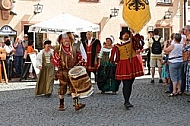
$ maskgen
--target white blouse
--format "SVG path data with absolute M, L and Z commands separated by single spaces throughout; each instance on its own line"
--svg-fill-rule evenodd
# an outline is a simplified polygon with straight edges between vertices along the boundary
M 41 51 L 40 49 L 40 51 L 37 55 L 36 62 L 36 66 L 38 69 L 41 65 L 42 67 L 42 56 L 44 52 L 45 56 L 47 56 L 48 59 L 46 59 L 47 64 L 48 63 L 52 62 L 50 60 L 51 53 L 53 55 L 54 50 L 52 49 L 51 48 L 49 52 L 45 52 L 43 48 Z
M 112 47 L 111 49 L 105 48 L 103 46 L 103 49 L 102 47 L 98 56 L 98 58 L 102 58 L 103 54 L 103 52 L 110 52 L 109 55 L 109 59 L 111 55 L 111 53 Z

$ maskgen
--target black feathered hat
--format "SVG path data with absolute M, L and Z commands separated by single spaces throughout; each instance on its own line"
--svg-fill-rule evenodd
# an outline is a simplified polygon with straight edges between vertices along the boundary
M 128 33 L 130 36 L 130 31 L 128 30 L 122 30 L 120 33 L 119 39 L 122 40 L 122 36 L 126 33 Z

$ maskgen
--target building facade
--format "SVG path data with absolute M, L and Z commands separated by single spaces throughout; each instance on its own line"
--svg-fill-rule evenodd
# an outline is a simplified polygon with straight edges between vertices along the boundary
M 0 33 L 0 37 L 3 37 L 5 35 L 9 35 L 14 42 L 15 37 L 23 38 L 24 33 L 29 35 L 29 39 L 33 39 L 35 42 L 35 47 L 40 49 L 42 46 L 42 41 L 46 38 L 50 38 L 55 44 L 57 35 L 53 34 L 31 33 L 28 32 L 28 28 L 32 25 L 39 22 L 46 20 L 60 14 L 64 12 L 78 17 L 94 23 L 100 25 L 100 31 L 93 35 L 100 39 L 102 44 L 107 36 L 112 35 L 115 37 L 115 42 L 119 41 L 119 32 L 123 29 L 127 28 L 127 24 L 124 21 L 122 17 L 123 0 L 55 0 L 57 1 L 51 0 L 7 0 L 9 2 L 4 2 L 5 0 L 0 0 L 0 26 L 1 30 Z M 183 24 L 188 24 L 189 19 L 188 18 L 188 6 L 190 3 L 188 0 L 185 4 L 183 0 L 149 0 L 150 9 L 151 13 L 151 19 L 146 26 L 142 29 L 140 33 L 146 37 L 148 28 L 159 28 L 161 37 L 162 36 L 166 41 L 172 32 L 178 32 L 185 25 Z M 42 11 L 42 12 L 35 11 L 36 7 Z M 83 38 L 85 33 L 79 33 Z M 118 13 L 113 10 L 114 8 L 118 9 Z M 43 6 L 37 6 L 38 3 Z

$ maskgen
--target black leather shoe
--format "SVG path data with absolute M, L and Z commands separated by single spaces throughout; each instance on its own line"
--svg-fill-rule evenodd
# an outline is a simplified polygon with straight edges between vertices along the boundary
M 151 83 L 154 83 L 154 80 L 151 80 Z
M 144 74 L 147 75 L 152 75 L 150 73 L 146 73 L 148 74 Z
M 128 109 L 129 111 L 129 107 L 126 105 L 124 105 L 127 111 Z
M 130 107 L 134 107 L 132 104 L 128 103 L 127 104 L 126 102 L 125 107 L 130 108 Z
M 51 95 L 51 93 L 48 93 L 46 96 L 49 98 Z
M 105 94 L 105 91 L 101 91 L 101 94 Z
M 159 83 L 163 83 L 163 80 L 161 79 L 159 79 Z

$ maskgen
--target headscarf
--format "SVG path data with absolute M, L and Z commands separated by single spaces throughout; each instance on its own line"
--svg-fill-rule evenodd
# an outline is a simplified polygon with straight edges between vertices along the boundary
M 106 39 L 110 39 L 112 43 L 114 42 L 114 38 L 110 36 L 106 37 Z

